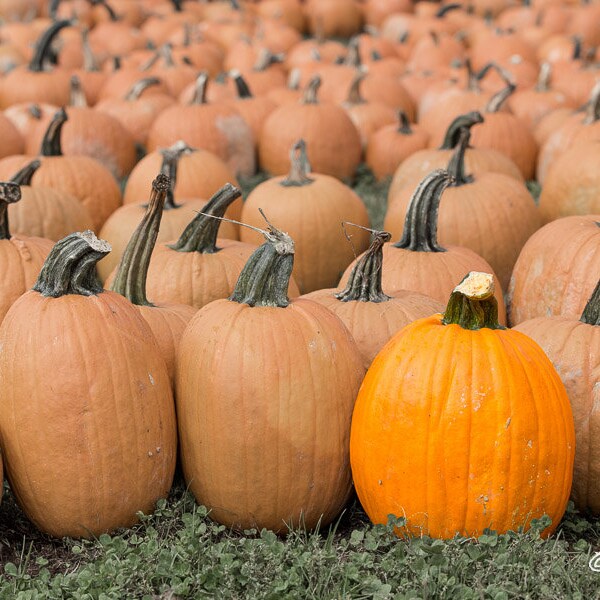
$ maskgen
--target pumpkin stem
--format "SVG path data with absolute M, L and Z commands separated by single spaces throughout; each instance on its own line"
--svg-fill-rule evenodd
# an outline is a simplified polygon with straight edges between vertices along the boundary
M 146 279 L 152 253 L 156 243 L 163 211 L 164 202 L 168 192 L 171 188 L 171 183 L 166 175 L 160 173 L 152 183 L 152 190 L 145 214 L 130 239 L 121 259 L 111 290 L 125 297 L 134 304 L 140 306 L 152 306 L 146 295 Z
M 448 167 L 448 171 L 453 180 L 453 186 L 459 186 L 474 182 L 473 181 L 473 175 L 466 175 L 464 164 L 465 153 L 469 145 L 470 137 L 471 134 L 469 128 L 463 128 L 460 133 L 459 141 L 449 162 Z
M 481 123 L 485 120 L 479 111 L 473 111 L 457 117 L 452 121 L 447 130 L 442 144 L 439 149 L 448 150 L 455 149 L 458 144 L 460 137 L 461 129 L 465 128 L 469 129 L 478 123 Z
M 57 298 L 70 294 L 88 296 L 100 294 L 104 291 L 96 271 L 96 263 L 111 251 L 111 247 L 109 243 L 96 237 L 92 231 L 88 230 L 83 232 L 72 233 L 55 244 L 46 259 L 33 289 L 44 296 Z
M 582 56 L 582 51 L 583 47 L 582 43 L 582 39 L 580 35 L 573 35 L 571 38 L 573 45 L 572 60 L 580 60 Z
M 344 65 L 353 67 L 358 68 L 361 66 L 360 51 L 360 47 L 359 46 L 360 42 L 359 38 L 356 36 L 349 41 L 347 49 L 347 54 L 343 62 Z
M 214 217 L 222 217 L 231 203 L 241 196 L 241 190 L 227 182 L 221 189 L 217 191 L 194 219 L 189 223 L 177 241 L 167 247 L 180 252 L 195 252 L 211 254 L 218 251 L 216 243 L 221 220 Z
M 8 205 L 17 202 L 21 199 L 21 190 L 18 184 L 11 182 L 0 182 L 0 240 L 9 240 L 11 236 L 9 228 L 8 215 Z
M 240 71 L 236 69 L 232 69 L 229 73 L 229 75 L 234 81 L 234 82 L 238 96 L 238 98 L 253 98 L 253 94 L 252 94 L 248 85 L 246 81 L 243 77 Z
M 140 65 L 139 71 L 144 72 L 149 71 L 158 61 L 160 57 L 160 53 L 157 49 L 145 62 Z
M 127 93 L 124 98 L 127 101 L 135 101 L 139 99 L 144 91 L 148 88 L 159 84 L 162 82 L 156 77 L 148 77 L 139 80 L 133 85 Z
M 391 240 L 391 233 L 384 231 L 373 231 L 373 238 L 370 246 L 364 254 L 359 258 L 352 271 L 345 289 L 335 294 L 336 298 L 343 302 L 353 301 L 370 302 L 385 302 L 391 298 L 383 292 L 382 283 L 383 245 Z
M 205 104 L 207 103 L 206 96 L 207 87 L 208 79 L 208 72 L 202 70 L 196 79 L 194 87 L 194 92 L 190 105 L 196 105 Z
M 479 74 L 473 69 L 472 64 L 470 58 L 466 58 L 464 62 L 464 66 L 467 71 L 467 90 L 476 92 L 480 91 L 480 87 L 479 83 L 480 79 Z
M 30 162 L 22 168 L 10 178 L 10 182 L 17 185 L 22 186 L 30 186 L 32 178 L 34 174 L 41 165 L 41 161 L 36 159 Z
M 106 0 L 91 0 L 91 4 L 95 6 L 102 6 L 106 10 L 109 17 L 110 21 L 117 22 L 119 18 L 112 7 L 108 3 Z
M 459 3 L 450 3 L 440 8 L 435 14 L 435 18 L 441 19 L 442 18 L 449 12 L 454 11 L 452 10 L 462 9 L 463 5 Z
M 282 54 L 277 54 L 273 53 L 267 48 L 262 48 L 259 52 L 255 63 L 253 66 L 253 71 L 261 72 L 266 70 L 270 66 L 273 64 L 282 62 L 284 58 Z
M 183 9 L 181 0 L 171 0 L 171 4 L 173 5 L 174 12 L 182 12 Z
M 506 100 L 513 94 L 516 89 L 515 83 L 508 82 L 505 88 L 502 89 L 491 97 L 484 111 L 488 113 L 493 113 L 498 112 Z
M 479 272 L 470 272 L 453 291 L 442 319 L 442 325 L 456 324 L 464 329 L 477 330 L 484 328 L 497 329 L 505 329 L 498 323 L 498 305 L 494 293 L 494 286 L 493 275 Z
M 167 191 L 166 200 L 164 204 L 164 210 L 176 209 L 180 207 L 175 201 L 174 196 L 174 191 L 177 180 L 177 172 L 181 156 L 186 153 L 191 152 L 192 149 L 182 141 L 180 141 L 169 148 L 159 150 L 163 158 L 160 171 L 162 174 L 168 177 L 170 184 Z
M 62 156 L 61 139 L 61 134 L 62 128 L 68 119 L 67 113 L 64 108 L 60 108 L 54 115 L 45 133 L 42 143 L 40 153 L 43 156 Z
M 72 22 L 69 20 L 61 20 L 53 23 L 43 32 L 37 41 L 34 54 L 28 66 L 29 70 L 35 72 L 40 72 L 44 71 L 44 67 L 49 54 L 51 51 L 51 47 L 54 40 L 58 34 L 63 28 L 71 26 Z
M 580 321 L 586 324 L 600 326 L 600 281 L 599 281 L 583 311 Z
M 85 28 L 81 30 L 82 45 L 83 63 L 83 67 L 86 72 L 98 72 L 100 69 L 97 61 L 90 46 L 89 41 L 89 30 Z
M 41 107 L 37 104 L 32 104 L 30 105 L 29 105 L 27 110 L 30 116 L 35 119 L 37 120 L 41 120 L 42 116 L 42 112 Z
M 289 235 L 279 230 L 267 221 L 268 230 L 260 230 L 266 240 L 249 258 L 239 277 L 232 295 L 228 300 L 253 306 L 265 306 L 285 308 L 289 305 L 287 292 L 293 267 L 294 255 L 294 242 Z
M 287 187 L 300 187 L 306 185 L 311 184 L 314 180 L 308 176 L 311 170 L 306 151 L 306 146 L 305 141 L 301 139 L 292 146 L 290 153 L 290 170 L 286 178 L 281 181 L 280 185 Z
M 299 90 L 300 86 L 301 76 L 301 70 L 298 68 L 294 68 L 290 70 L 287 81 L 287 88 L 291 90 Z
M 393 247 L 414 251 L 427 252 L 443 252 L 447 251 L 437 242 L 437 233 L 439 206 L 443 191 L 452 183 L 452 178 L 446 170 L 438 169 L 429 174 L 420 182 L 412 196 L 406 214 L 402 238 Z
M 584 124 L 590 124 L 600 120 L 600 82 L 597 82 L 592 89 L 586 110 L 586 115 L 583 121 Z
M 321 84 L 321 79 L 319 75 L 316 75 L 311 78 L 304 91 L 303 97 L 301 101 L 304 104 L 318 104 L 318 100 L 317 96 L 318 90 Z
M 70 93 L 69 106 L 76 107 L 89 107 L 86 99 L 85 93 L 82 86 L 80 78 L 76 75 L 72 75 L 70 81 Z
M 410 122 L 406 113 L 402 110 L 398 110 L 397 114 L 398 118 L 399 124 L 397 131 L 405 135 L 412 135 L 413 131 L 410 125 Z
M 366 100 L 361 96 L 360 89 L 361 83 L 367 74 L 359 70 L 354 77 L 351 84 L 346 101 L 346 104 L 352 105 L 352 106 L 366 103 Z
M 544 62 L 540 67 L 537 82 L 535 87 L 535 91 L 543 93 L 544 92 L 548 92 L 550 89 L 550 81 L 552 70 L 551 62 Z

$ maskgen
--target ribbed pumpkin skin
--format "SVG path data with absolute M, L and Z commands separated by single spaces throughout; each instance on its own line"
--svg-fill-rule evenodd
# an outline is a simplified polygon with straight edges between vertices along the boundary
M 4 384 L 0 399 L 0 437 L 7 475 L 20 506 L 37 527 L 53 536 L 89 537 L 137 522 L 136 511 L 151 512 L 157 499 L 167 496 L 174 474 L 177 441 L 173 398 L 165 365 L 152 334 L 137 310 L 120 295 L 107 291 L 91 297 L 70 294 L 59 298 L 48 298 L 31 290 L 19 299 L 1 324 L 0 334 L 3 350 L 0 354 L 0 376 Z
M 456 246 L 445 246 L 446 252 L 418 252 L 394 247 L 393 243 L 386 243 L 383 247 L 382 284 L 384 292 L 390 294 L 395 290 L 404 289 L 419 292 L 443 303 L 447 302 L 457 282 L 462 280 L 470 271 L 494 273 L 489 264 L 482 258 L 470 249 Z M 506 324 L 506 313 L 502 289 L 496 277 L 495 295 L 498 302 L 498 315 L 500 324 Z M 345 271 L 340 281 L 340 287 L 345 286 L 356 260 Z
M 596 285 L 600 268 L 600 215 L 588 215 L 566 217 L 547 224 L 532 236 L 522 250 L 513 271 L 507 297 L 510 325 L 515 325 L 529 319 L 561 315 L 579 318 Z
M 351 489 L 348 449 L 352 408 L 364 372 L 358 350 L 347 330 L 333 314 L 317 303 L 298 299 L 285 308 L 253 307 L 226 300 L 215 301 L 198 312 L 185 331 L 178 354 L 176 394 L 182 465 L 185 478 L 197 500 L 211 509 L 211 518 L 239 530 L 258 526 L 278 531 L 287 530 L 286 525 L 315 527 L 320 519 L 323 526 L 336 517 L 348 499 Z
M 456 187 L 449 187 L 443 192 L 438 221 L 438 238 L 442 246 L 449 245 L 464 246 L 481 255 L 492 267 L 504 289 L 508 286 L 512 271 L 520 251 L 528 239 L 540 226 L 539 211 L 524 185 L 512 178 L 498 173 L 485 173 L 470 183 Z M 402 234 L 406 212 L 412 194 L 419 181 L 415 180 L 401 189 L 395 196 L 389 195 L 389 206 L 383 227 L 396 238 Z
M 56 241 L 75 231 L 82 231 L 92 228 L 91 216 L 85 206 L 69 193 L 50 188 L 21 186 L 22 199 L 17 203 L 9 205 L 8 214 L 11 231 L 24 235 L 40 237 Z
M 554 531 L 566 507 L 570 491 L 575 443 L 572 415 L 564 387 L 543 351 L 530 338 L 510 330 L 466 330 L 457 325 L 442 326 L 440 314 L 411 324 L 399 332 L 376 357 L 363 382 L 353 414 L 350 448 L 353 478 L 360 501 L 374 523 L 386 523 L 389 514 L 406 517 L 410 534 L 446 538 L 481 535 L 486 527 L 501 532 L 516 529 L 547 513 L 553 524 L 543 532 L 547 535 Z
M 23 294 L 34 285 L 44 262 L 53 245 L 52 241 L 41 238 L 13 235 L 10 240 L 0 240 L 0 273 L 2 273 L 2 281 L 0 285 L 0 323 L 13 303 Z
M 590 510 L 595 514 L 600 514 L 600 446 L 597 442 L 600 437 L 600 327 L 587 324 L 573 318 L 557 317 L 532 319 L 519 324 L 516 328 L 536 341 L 543 349 L 554 365 L 566 388 L 572 407 L 575 425 L 576 439 L 576 449 L 572 491 L 571 496 L 579 510 Z
M 330 289 L 316 291 L 305 295 L 304 298 L 320 303 L 339 317 L 349 330 L 356 342 L 363 358 L 364 368 L 368 369 L 374 358 L 381 349 L 401 328 L 418 319 L 443 311 L 444 305 L 440 302 L 421 293 L 405 290 L 400 290 L 390 294 L 393 298 L 385 302 L 341 301 L 333 295 L 339 290 Z

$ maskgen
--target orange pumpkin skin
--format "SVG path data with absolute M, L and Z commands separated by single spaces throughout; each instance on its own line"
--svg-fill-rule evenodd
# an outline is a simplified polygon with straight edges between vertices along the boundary
M 576 447 L 572 490 L 571 495 L 577 509 L 583 511 L 589 510 L 596 515 L 600 513 L 600 448 L 596 441 L 600 433 L 600 327 L 584 323 L 577 319 L 562 316 L 542 317 L 526 321 L 517 325 L 515 329 L 534 339 L 543 349 L 554 365 L 566 388 L 572 407 L 575 425 Z
M 0 438 L 8 477 L 19 504 L 39 529 L 53 536 L 89 537 L 137 522 L 137 511 L 151 512 L 156 501 L 167 494 L 173 478 L 176 455 L 176 427 L 173 400 L 166 368 L 151 331 L 136 309 L 120 295 L 97 289 L 95 285 L 91 296 L 67 289 L 55 297 L 32 290 L 23 295 L 8 313 L 0 328 L 3 351 L 0 357 L 0 372 L 5 383 L 0 402 Z M 71 279 L 84 288 L 91 279 L 85 272 L 83 280 Z M 89 239 L 90 234 L 76 234 L 66 239 Z M 87 261 L 87 270 L 93 269 L 95 263 Z
M 211 508 L 211 518 L 240 530 L 259 525 L 278 532 L 301 523 L 309 529 L 326 524 L 336 517 L 349 497 L 351 485 L 347 454 L 350 419 L 353 403 L 364 372 L 357 349 L 347 330 L 331 312 L 314 302 L 298 298 L 285 308 L 253 307 L 226 300 L 212 302 L 197 313 L 184 333 L 178 354 L 176 392 L 182 462 L 185 478 L 198 501 Z M 229 425 L 225 430 L 218 425 L 225 417 Z
M 600 269 L 600 215 L 587 215 L 566 217 L 552 222 L 544 226 L 529 239 L 523 248 L 515 265 L 508 290 L 507 299 L 509 315 L 509 323 L 513 326 L 529 319 L 562 315 L 577 318 L 582 312 L 594 289 Z
M 443 326 L 441 314 L 417 321 L 401 330 L 376 357 L 363 382 L 353 413 L 350 447 L 353 478 L 360 501 L 373 522 L 386 524 L 389 514 L 407 518 L 406 533 L 448 539 L 456 535 L 479 536 L 488 528 L 501 532 L 529 527 L 531 519 L 547 514 L 553 521 L 543 535 L 553 532 L 566 508 L 571 485 L 575 440 L 572 416 L 565 389 L 551 364 L 537 344 L 519 332 L 484 328 L 473 331 L 454 324 Z

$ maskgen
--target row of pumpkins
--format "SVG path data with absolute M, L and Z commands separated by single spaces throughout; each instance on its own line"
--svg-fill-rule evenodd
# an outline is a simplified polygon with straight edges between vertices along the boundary
M 429 3 L 330 0 L 245 2 L 65 1 L 50 3 L 50 18 L 32 1 L 34 20 L 0 25 L 0 104 L 4 109 L 0 174 L 0 256 L 4 266 L 0 298 L 0 447 L 11 486 L 24 511 L 40 529 L 54 535 L 90 536 L 135 522 L 137 510 L 148 511 L 171 487 L 178 446 L 186 482 L 215 519 L 236 528 L 324 525 L 336 517 L 350 494 L 352 478 L 367 513 L 377 523 L 391 514 L 408 517 L 408 531 L 444 537 L 527 527 L 531 519 L 548 513 L 557 526 L 571 491 L 579 508 L 599 512 L 594 403 L 596 354 L 593 344 L 600 313 L 597 260 L 596 157 L 600 95 L 593 58 L 597 32 L 587 25 L 597 5 L 492 6 L 472 11 Z M 370 230 L 365 206 L 347 184 L 364 158 L 378 177 L 393 175 L 384 232 Z M 258 166 L 276 176 L 257 186 L 242 205 L 236 178 L 253 174 Z M 535 173 L 544 185 L 538 208 L 523 183 Z M 555 365 L 530 338 L 504 326 L 508 322 L 538 341 Z M 357 35 L 347 47 L 326 37 Z M 364 20 L 380 30 L 360 33 Z M 149 152 L 138 162 L 135 144 Z M 318 39 L 301 39 L 306 26 Z
M 385 523 L 389 514 L 408 518 L 405 532 L 444 537 L 526 528 L 545 513 L 553 519 L 546 536 L 556 528 L 571 493 L 580 508 L 598 511 L 598 476 L 594 453 L 594 343 L 600 320 L 600 283 L 580 316 L 531 319 L 510 330 L 500 324 L 493 274 L 471 270 L 453 290 L 446 305 L 411 288 L 383 291 L 384 245 L 407 263 L 419 264 L 419 255 L 480 257 L 463 248 L 442 249 L 436 238 L 436 220 L 442 193 L 454 181 L 450 172 L 437 169 L 424 178 L 412 195 L 401 241 L 391 246 L 389 232 L 374 231 L 369 248 L 353 263 L 339 288 L 318 290 L 299 297 L 293 278 L 295 243 L 262 213 L 264 227 L 248 226 L 266 241 L 246 254 L 231 292 L 201 307 L 181 301 L 149 302 L 150 263 L 158 264 L 163 289 L 185 288 L 205 275 L 195 259 L 226 254 L 228 241 L 217 237 L 226 210 L 241 194 L 231 183 L 222 187 L 190 222 L 179 239 L 154 250 L 164 206 L 173 184 L 163 172 L 155 178 L 146 211 L 104 289 L 95 267 L 112 249 L 91 231 L 70 234 L 53 245 L 39 238 L 9 237 L 7 207 L 20 199 L 21 189 L 15 182 L 0 184 L 6 248 L 34 245 L 45 259 L 32 289 L 14 300 L 0 325 L 0 446 L 11 488 L 25 513 L 42 530 L 54 536 L 91 536 L 135 523 L 139 511 L 148 512 L 171 488 L 178 451 L 187 485 L 215 520 L 237 529 L 266 527 L 278 531 L 300 525 L 310 528 L 331 522 L 342 510 L 354 485 L 371 520 Z M 459 278 L 441 263 L 418 269 L 420 278 L 439 286 L 437 275 Z

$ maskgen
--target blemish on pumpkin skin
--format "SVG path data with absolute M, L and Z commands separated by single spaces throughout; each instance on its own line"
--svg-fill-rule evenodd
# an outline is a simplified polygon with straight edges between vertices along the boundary
M 155 385 L 155 383 L 154 379 L 150 373 L 148 373 L 149 379 L 152 385 Z
M 506 428 L 507 430 L 510 425 L 511 421 L 511 417 L 509 417 L 506 422 L 505 426 L 505 430 Z

